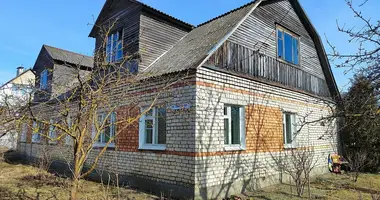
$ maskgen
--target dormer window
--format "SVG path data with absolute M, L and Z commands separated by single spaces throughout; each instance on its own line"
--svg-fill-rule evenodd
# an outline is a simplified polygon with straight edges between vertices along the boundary
M 107 40 L 106 53 L 106 58 L 107 62 L 111 62 L 109 63 L 121 61 L 122 57 L 123 59 L 122 40 L 122 32 L 121 30 L 109 35 Z
M 40 75 L 40 89 L 47 89 L 48 87 L 48 70 L 46 69 L 42 71 Z
M 277 30 L 277 55 L 279 58 L 296 65 L 299 65 L 299 36 L 296 35 L 282 28 L 278 27 Z

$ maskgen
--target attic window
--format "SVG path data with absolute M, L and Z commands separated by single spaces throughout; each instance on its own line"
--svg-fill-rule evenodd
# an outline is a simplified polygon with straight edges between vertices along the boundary
M 281 28 L 277 28 L 277 56 L 282 59 L 290 63 L 297 65 L 299 64 L 299 36 L 296 35 L 286 30 Z
M 40 89 L 45 90 L 43 89 L 47 89 L 48 85 L 48 70 L 46 69 L 42 71 L 40 75 Z
M 120 61 L 123 57 L 122 42 L 122 30 L 121 30 L 109 35 L 107 39 L 106 54 L 106 60 L 111 63 Z

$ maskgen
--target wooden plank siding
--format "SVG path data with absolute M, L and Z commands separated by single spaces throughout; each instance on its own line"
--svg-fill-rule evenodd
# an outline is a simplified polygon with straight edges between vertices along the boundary
M 139 50 L 139 37 L 140 31 L 139 27 L 140 21 L 141 6 L 137 4 L 130 3 L 122 1 L 115 5 L 113 12 L 108 14 L 105 18 L 107 19 L 102 24 L 103 32 L 101 29 L 96 35 L 96 41 L 95 46 L 96 52 L 105 52 L 102 46 L 105 37 L 104 30 L 105 31 L 110 28 L 113 23 L 115 23 L 109 33 L 113 33 L 117 31 L 122 30 L 123 36 L 123 52 L 124 56 L 136 55 Z M 118 5 L 124 3 L 129 3 L 125 6 Z M 118 10 L 119 7 L 125 9 L 121 10 Z
M 140 40 L 139 49 L 141 57 L 141 61 L 139 67 L 141 71 L 147 67 L 159 57 L 171 48 L 183 37 L 191 30 L 182 29 L 174 24 L 170 24 L 170 22 L 166 22 L 155 16 L 151 16 L 153 15 L 144 11 L 140 17 Z
M 231 71 L 272 82 L 279 83 L 289 88 L 300 90 L 313 94 L 325 97 L 331 97 L 325 80 L 306 71 L 295 65 L 289 64 L 276 58 L 260 53 L 257 51 L 229 41 L 226 41 L 210 58 L 205 65 L 214 66 Z
M 277 49 L 276 26 L 279 25 L 300 36 L 300 65 L 303 70 L 313 75 L 322 79 L 325 79 L 324 75 L 313 40 L 303 25 L 289 1 L 285 0 L 280 0 L 273 2 L 263 2 L 242 24 L 229 39 L 230 41 L 254 50 L 260 50 L 260 52 L 274 58 L 277 56 Z

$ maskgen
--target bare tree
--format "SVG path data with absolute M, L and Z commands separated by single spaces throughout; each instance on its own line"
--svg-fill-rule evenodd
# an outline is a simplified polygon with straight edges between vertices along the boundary
M 327 41 L 332 50 L 333 51 L 329 55 L 332 61 L 335 61 L 337 67 L 344 68 L 348 70 L 357 70 L 364 71 L 376 84 L 379 88 L 380 80 L 380 21 L 367 16 L 360 11 L 360 8 L 366 5 L 369 1 L 367 0 L 359 2 L 357 7 L 355 6 L 352 0 L 344 0 L 354 15 L 354 18 L 359 19 L 360 24 L 359 26 L 347 27 L 346 24 L 341 25 L 341 24 L 337 22 L 338 31 L 345 34 L 349 37 L 348 42 L 351 45 L 357 45 L 357 51 L 354 53 L 342 53 L 329 41 Z
M 103 41 L 95 53 L 94 69 L 88 73 L 83 72 L 80 58 L 77 64 L 64 63 L 66 67 L 70 69 L 64 77 L 72 77 L 71 82 L 59 86 L 60 90 L 53 93 L 35 87 L 33 93 L 35 98 L 30 98 L 26 107 L 25 105 L 17 118 L 19 124 L 27 124 L 32 130 L 33 134 L 32 138 L 38 140 L 42 143 L 49 143 L 63 146 L 68 140 L 72 158 L 66 159 L 70 162 L 73 183 L 71 190 L 71 199 L 78 199 L 79 180 L 84 178 L 94 171 L 106 151 L 110 148 L 114 148 L 118 145 L 117 140 L 118 136 L 135 125 L 142 115 L 149 112 L 155 106 L 166 107 L 166 102 L 158 100 L 165 96 L 176 83 L 187 83 L 188 72 L 158 77 L 153 74 L 137 73 L 136 68 L 139 61 L 138 55 L 133 54 L 125 55 L 117 61 L 109 57 L 115 58 L 121 45 L 115 45 L 113 50 L 107 49 L 107 40 L 116 22 L 100 28 Z M 144 95 L 144 90 L 152 90 L 148 95 Z M 49 73 L 54 73 L 53 69 L 49 69 Z M 122 44 L 124 49 L 129 44 Z M 141 102 L 149 102 L 142 106 Z M 101 146 L 96 145 L 101 142 Z

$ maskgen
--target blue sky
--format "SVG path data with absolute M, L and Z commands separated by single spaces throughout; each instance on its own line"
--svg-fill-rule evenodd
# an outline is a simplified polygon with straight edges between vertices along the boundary
M 11 1 L 0 1 L 0 24 L 3 25 L 0 32 L 0 83 L 3 83 L 15 76 L 16 71 L 16 67 L 22 65 L 27 68 L 32 68 L 43 43 L 49 45 L 88 55 L 92 55 L 94 44 L 94 39 L 88 37 L 92 24 L 101 10 L 105 0 L 58 0 L 51 1 L 47 0 L 13 0 Z M 340 22 L 359 26 L 358 21 L 353 18 L 353 15 L 345 4 L 344 0 L 300 0 L 300 1 L 325 43 L 325 34 L 330 41 L 340 49 L 349 52 L 354 52 L 355 46 L 347 43 L 347 39 L 345 35 L 337 32 L 336 23 L 336 19 Z M 141 0 L 143 2 L 184 21 L 196 25 L 205 21 L 251 1 L 250 0 Z M 380 6 L 380 1 L 376 0 L 369 0 L 368 4 L 361 8 L 364 13 L 376 20 L 380 19 L 380 12 L 377 11 Z M 346 88 L 350 75 L 344 75 L 344 69 L 336 69 L 332 64 L 335 77 L 340 88 Z M 365 0 L 353 0 L 354 4 L 359 4 Z

